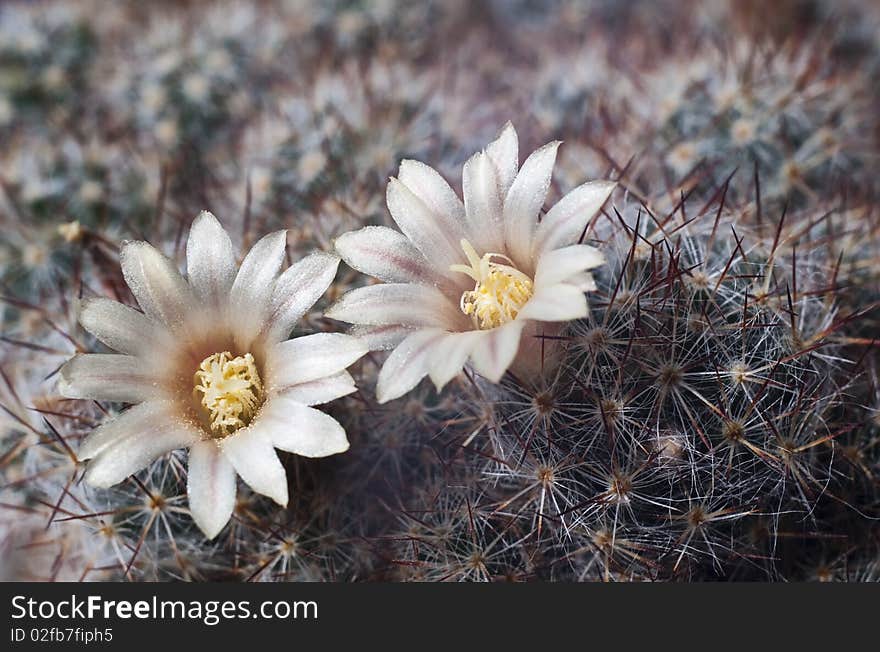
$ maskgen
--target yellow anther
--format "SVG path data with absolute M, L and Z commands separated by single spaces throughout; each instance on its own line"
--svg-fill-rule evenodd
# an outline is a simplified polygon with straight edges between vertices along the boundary
M 203 360 L 194 376 L 194 396 L 206 412 L 213 435 L 218 438 L 229 436 L 239 429 L 248 425 L 259 408 L 263 399 L 263 386 L 253 356 L 249 353 L 234 358 L 229 351 L 214 354 Z
M 450 270 L 469 275 L 475 282 L 474 290 L 462 292 L 460 306 L 463 313 L 471 317 L 476 327 L 482 330 L 486 330 L 498 327 L 516 318 L 517 314 L 533 295 L 533 280 L 510 264 L 499 263 L 492 259 L 499 259 L 512 263 L 508 257 L 497 253 L 486 253 L 480 258 L 471 244 L 463 239 L 461 244 L 470 265 L 451 265 Z

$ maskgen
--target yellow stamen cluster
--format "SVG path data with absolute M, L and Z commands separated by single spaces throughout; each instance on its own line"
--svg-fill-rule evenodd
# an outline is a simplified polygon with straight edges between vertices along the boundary
M 461 245 L 469 261 L 470 265 L 452 265 L 449 269 L 469 275 L 476 283 L 474 290 L 463 292 L 460 301 L 460 307 L 463 313 L 471 317 L 476 327 L 482 330 L 486 330 L 498 327 L 513 320 L 533 294 L 533 282 L 531 278 L 511 265 L 496 262 L 492 259 L 501 259 L 513 263 L 508 257 L 497 253 L 486 253 L 480 258 L 471 244 L 463 238 Z
M 263 397 L 263 386 L 253 356 L 249 353 L 234 358 L 229 351 L 213 354 L 201 362 L 194 376 L 194 396 L 207 413 L 213 435 L 218 438 L 229 436 L 239 429 L 248 425 L 262 403 Z

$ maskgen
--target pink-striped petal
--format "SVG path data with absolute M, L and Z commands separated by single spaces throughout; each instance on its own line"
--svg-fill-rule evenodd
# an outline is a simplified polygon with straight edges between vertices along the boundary
M 364 342 L 369 351 L 386 351 L 394 348 L 408 335 L 413 332 L 413 327 L 397 325 L 382 325 L 378 326 L 362 325 L 354 325 L 348 329 L 347 333 L 352 336 L 356 337 Z
M 326 317 L 355 324 L 378 325 L 400 325 L 414 327 L 435 327 L 456 330 L 465 320 L 460 310 L 437 288 L 412 284 L 382 284 L 357 288 L 347 293 L 326 311 Z
M 127 242 L 123 245 L 120 255 L 120 263 L 125 280 L 145 314 L 173 330 L 185 327 L 187 317 L 193 302 L 193 296 L 188 285 L 173 263 L 152 246 L 145 242 Z
M 408 238 L 401 233 L 387 227 L 377 226 L 368 226 L 358 230 L 344 234 L 336 239 L 335 244 L 336 251 L 349 266 L 361 272 L 390 283 L 402 282 L 409 283 L 432 284 L 434 275 L 431 271 L 429 263 Z
M 437 219 L 437 215 L 399 179 L 391 178 L 386 189 L 386 197 L 387 205 L 393 219 L 403 233 L 421 253 L 439 275 L 450 276 L 449 266 L 461 261 L 459 241 L 454 231 L 450 231 L 447 225 Z
M 188 447 L 198 441 L 202 435 L 201 431 L 193 425 L 185 421 L 176 419 L 167 419 L 151 423 L 149 427 L 142 430 L 132 430 L 125 436 L 104 449 L 88 463 L 84 481 L 95 487 L 106 488 L 116 484 L 145 467 L 158 457 L 176 449 Z
M 370 351 L 389 351 L 402 342 L 406 336 L 413 332 L 413 326 L 401 326 L 398 324 L 394 324 L 379 326 L 367 326 L 360 324 L 356 324 L 348 329 L 348 334 L 364 342 Z
M 142 313 L 130 307 L 106 298 L 87 299 L 83 304 L 79 320 L 85 329 L 110 348 L 121 353 L 133 355 L 146 354 L 156 346 L 157 340 L 161 340 L 167 331 Z
M 401 162 L 398 175 L 398 179 L 422 201 L 434 215 L 437 222 L 455 243 L 464 235 L 465 213 L 464 205 L 445 179 L 433 168 L 417 161 L 406 159 Z
M 111 354 L 81 354 L 71 359 L 59 371 L 58 391 L 67 398 L 102 400 L 135 403 L 163 397 L 165 393 L 161 377 L 141 358 L 132 356 Z
M 103 423 L 94 430 L 84 439 L 77 452 L 78 460 L 87 460 L 98 456 L 115 443 L 133 435 L 146 436 L 159 423 L 171 422 L 176 414 L 176 405 L 170 401 L 149 401 L 132 406 L 117 416 Z
M 271 299 L 270 310 L 263 328 L 263 332 L 269 342 L 278 342 L 288 337 L 299 319 L 314 305 L 332 283 L 337 271 L 339 260 L 337 256 L 322 252 L 315 252 L 293 264 L 278 278 Z

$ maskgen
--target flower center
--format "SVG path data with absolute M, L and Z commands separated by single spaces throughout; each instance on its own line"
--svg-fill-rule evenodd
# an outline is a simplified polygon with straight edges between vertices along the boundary
M 252 354 L 234 357 L 229 351 L 213 354 L 202 361 L 194 375 L 194 395 L 209 417 L 211 431 L 216 438 L 223 438 L 248 425 L 261 405 L 263 398 L 263 386 Z
M 471 244 L 462 238 L 461 245 L 469 261 L 469 265 L 452 265 L 449 269 L 469 275 L 476 283 L 474 290 L 462 292 L 460 306 L 463 313 L 471 317 L 475 326 L 483 331 L 498 327 L 515 319 L 518 313 L 533 295 L 533 282 L 531 278 L 511 265 L 498 262 L 492 259 L 498 259 L 512 263 L 508 257 L 497 253 L 486 253 L 480 258 Z

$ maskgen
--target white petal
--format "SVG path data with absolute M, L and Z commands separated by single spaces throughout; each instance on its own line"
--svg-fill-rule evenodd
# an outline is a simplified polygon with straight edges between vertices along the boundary
M 485 152 L 475 154 L 465 163 L 463 171 L 463 192 L 468 224 L 469 240 L 479 252 L 502 252 L 504 238 L 501 219 L 501 196 L 495 166 Z
M 397 325 L 383 325 L 379 326 L 355 325 L 348 329 L 348 334 L 362 340 L 370 351 L 381 351 L 390 350 L 397 346 L 406 336 L 413 332 L 413 328 Z
M 412 284 L 378 284 L 354 289 L 346 294 L 327 310 L 326 317 L 352 323 L 371 325 L 400 325 L 416 327 L 436 327 L 454 329 L 462 323 L 463 313 L 437 288 Z
M 579 273 L 602 265 L 606 262 L 603 255 L 597 248 L 587 245 L 571 245 L 566 247 L 546 252 L 538 259 L 534 281 L 535 287 L 539 289 L 565 281 Z
M 163 401 L 149 401 L 132 406 L 117 416 L 103 423 L 89 434 L 81 444 L 77 453 L 78 459 L 83 460 L 91 459 L 105 451 L 108 447 L 129 436 L 148 436 L 157 423 L 168 422 L 174 420 L 174 403 Z
M 526 322 L 519 319 L 492 330 L 481 332 L 481 337 L 474 345 L 471 355 L 471 363 L 475 371 L 492 382 L 499 382 L 514 359 L 519 347 L 521 332 Z
M 316 252 L 291 265 L 278 279 L 272 296 L 270 313 L 264 328 L 269 341 L 276 342 L 286 338 L 293 329 L 297 321 L 312 307 L 328 288 L 335 277 L 340 259 L 334 255 L 322 252 Z
M 190 449 L 188 462 L 187 489 L 189 508 L 193 519 L 208 539 L 214 539 L 228 522 L 234 510 L 236 495 L 236 474 L 232 465 L 227 459 L 216 442 L 211 440 L 197 442 Z
M 202 433 L 198 428 L 181 420 L 172 418 L 153 422 L 148 429 L 140 430 L 133 430 L 127 435 L 108 446 L 89 462 L 85 476 L 85 481 L 92 486 L 104 488 L 117 484 L 132 474 L 144 468 L 158 457 L 171 451 L 192 445 L 200 439 Z
M 349 447 L 345 431 L 337 421 L 325 413 L 297 402 L 285 394 L 269 400 L 261 411 L 259 419 L 259 427 L 268 433 L 273 445 L 282 450 L 306 457 L 318 458 L 345 452 Z
M 535 258 L 550 250 L 576 243 L 589 222 L 606 201 L 616 186 L 616 182 L 606 181 L 592 181 L 579 186 L 567 194 L 550 209 L 536 230 L 532 253 Z
M 428 372 L 428 361 L 432 346 L 444 336 L 444 331 L 437 329 L 427 329 L 417 331 L 407 336 L 395 350 L 388 357 L 379 373 L 376 389 L 378 403 L 383 403 L 401 396 L 416 386 Z
M 425 258 L 404 234 L 387 227 L 377 226 L 368 226 L 359 230 L 344 234 L 335 240 L 335 247 L 340 256 L 354 269 L 389 283 L 406 282 L 428 284 L 432 283 L 432 274 L 428 263 Z
M 460 262 L 461 257 L 459 239 L 437 219 L 437 215 L 399 179 L 391 178 L 386 188 L 386 199 L 389 212 L 400 229 L 432 266 L 436 273 L 445 276 L 450 276 L 449 266 Z
M 518 315 L 516 319 L 532 319 L 540 321 L 566 321 L 585 317 L 588 313 L 588 307 L 586 297 L 578 287 L 565 283 L 543 288 L 531 298 Z
M 120 263 L 125 280 L 145 314 L 173 329 L 177 329 L 183 326 L 193 298 L 189 287 L 173 263 L 153 247 L 145 242 L 125 242 L 120 253 Z
M 226 300 L 236 274 L 236 265 L 235 252 L 230 237 L 213 214 L 207 211 L 202 211 L 192 224 L 186 248 L 187 272 L 189 282 L 197 298 L 212 306 L 219 306 Z
M 422 201 L 434 215 L 437 222 L 454 242 L 458 242 L 464 233 L 465 217 L 465 210 L 462 202 L 447 182 L 434 168 L 417 161 L 405 159 L 401 162 L 398 175 L 398 179 Z
M 597 290 L 597 285 L 593 275 L 589 272 L 581 272 L 570 277 L 565 280 L 565 284 L 574 286 L 582 292 L 593 292 Z
M 538 223 L 538 217 L 546 199 L 560 141 L 554 141 L 533 152 L 524 163 L 512 184 L 504 202 L 504 217 L 505 239 L 508 252 L 521 267 L 530 262 L 532 237 Z
M 263 328 L 268 311 L 277 276 L 283 261 L 286 243 L 286 231 L 279 231 L 265 236 L 254 245 L 245 258 L 237 274 L 230 291 L 229 302 L 230 317 L 236 326 L 238 344 L 245 350 L 250 348 L 253 340 Z
M 439 391 L 453 378 L 461 372 L 469 355 L 480 340 L 481 335 L 480 331 L 468 331 L 457 333 L 448 333 L 434 345 L 428 361 L 430 377 Z
M 348 372 L 344 371 L 333 375 L 306 383 L 299 384 L 284 390 L 283 395 L 304 405 L 315 405 L 324 404 L 355 392 L 357 388 L 354 380 Z
M 286 473 L 273 447 L 268 433 L 258 427 L 259 420 L 250 427 L 243 429 L 221 441 L 221 447 L 224 454 L 244 481 L 256 492 L 269 497 L 282 506 L 286 506 L 288 501 L 288 490 Z
M 107 346 L 121 353 L 135 355 L 146 353 L 154 346 L 156 339 L 163 337 L 162 328 L 139 311 L 112 300 L 103 297 L 84 301 L 80 316 L 80 322 L 84 328 Z
M 58 386 L 60 393 L 67 398 L 103 400 L 136 403 L 163 396 L 163 390 L 159 377 L 146 365 L 143 359 L 132 356 L 109 354 L 86 354 L 75 356 L 60 369 Z
M 517 173 L 519 163 L 518 142 L 518 136 L 511 122 L 507 122 L 501 131 L 497 139 L 487 146 L 486 151 L 495 166 L 498 177 L 500 197 L 506 196 Z
M 368 352 L 366 344 L 357 338 L 339 333 L 318 333 L 285 341 L 273 346 L 267 358 L 266 378 L 273 391 L 333 375 L 344 370 Z

